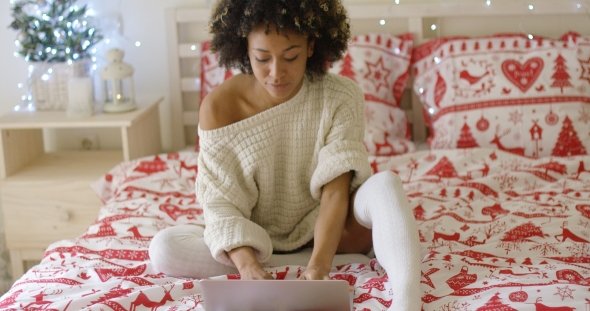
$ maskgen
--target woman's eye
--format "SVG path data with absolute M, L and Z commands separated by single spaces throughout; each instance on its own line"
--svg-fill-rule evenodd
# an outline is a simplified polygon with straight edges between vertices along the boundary
M 264 63 L 268 61 L 270 59 L 263 59 L 255 58 L 257 62 L 259 62 Z
M 298 55 L 292 58 L 285 58 L 286 61 L 290 62 L 295 61 L 298 57 Z

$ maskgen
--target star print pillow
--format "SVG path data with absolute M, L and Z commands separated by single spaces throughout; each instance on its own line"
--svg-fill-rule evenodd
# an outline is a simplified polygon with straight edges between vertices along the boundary
M 367 34 L 354 36 L 342 60 L 331 65 L 330 72 L 342 75 L 356 81 L 364 92 L 366 105 L 365 114 L 366 119 L 364 144 L 369 154 L 388 156 L 415 151 L 415 147 L 410 138 L 409 124 L 405 112 L 398 106 L 409 77 L 413 44 L 413 38 L 411 34 L 400 36 L 395 36 L 388 34 Z
M 430 126 L 429 146 L 433 149 L 445 149 L 483 147 L 492 147 L 528 157 L 584 155 L 590 153 L 590 37 L 583 37 L 569 32 L 559 40 L 519 35 L 501 35 L 478 38 L 443 38 L 431 41 L 414 50 L 414 89 L 424 105 L 426 118 Z

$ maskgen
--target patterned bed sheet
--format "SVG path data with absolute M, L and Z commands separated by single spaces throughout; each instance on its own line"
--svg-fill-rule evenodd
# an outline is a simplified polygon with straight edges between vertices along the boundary
M 422 311 L 547 310 L 590 310 L 590 156 L 530 159 L 492 149 L 478 149 L 423 151 L 392 157 L 370 157 L 373 171 L 393 170 L 402 178 L 419 227 L 422 256 Z M 151 268 L 148 252 L 149 241 L 160 229 L 179 224 L 203 224 L 203 214 L 194 193 L 194 180 L 197 173 L 197 153 L 181 152 L 147 157 L 122 163 L 92 185 L 104 202 L 96 221 L 76 239 L 58 241 L 49 246 L 41 263 L 25 273 L 0 300 L 0 310 L 205 310 L 206 302 L 202 298 L 198 279 L 168 277 Z M 374 258 L 369 264 L 353 263 L 332 267 L 331 278 L 349 281 L 354 288 L 354 310 L 387 310 L 396 294 L 390 291 L 387 275 Z M 296 279 L 305 266 L 290 265 L 266 268 L 276 279 Z M 239 275 L 220 275 L 213 279 L 237 279 Z

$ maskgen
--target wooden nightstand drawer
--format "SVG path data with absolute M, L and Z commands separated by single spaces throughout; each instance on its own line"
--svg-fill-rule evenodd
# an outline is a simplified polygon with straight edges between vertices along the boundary
M 28 184 L 4 182 L 0 188 L 0 194 L 2 198 L 2 207 L 5 220 L 5 226 L 7 245 L 8 249 L 17 248 L 39 248 L 44 249 L 53 242 L 63 239 L 70 239 L 82 235 L 98 216 L 98 212 L 102 204 L 90 186 L 90 181 L 72 181 L 62 180 L 55 182 L 32 182 Z

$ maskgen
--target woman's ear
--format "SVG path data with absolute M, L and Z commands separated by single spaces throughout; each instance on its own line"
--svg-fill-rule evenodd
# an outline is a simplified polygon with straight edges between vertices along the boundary
M 315 40 L 313 39 L 311 39 L 310 41 L 309 39 L 307 56 L 308 58 L 311 57 L 313 55 L 314 51 Z

